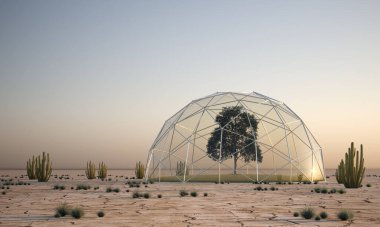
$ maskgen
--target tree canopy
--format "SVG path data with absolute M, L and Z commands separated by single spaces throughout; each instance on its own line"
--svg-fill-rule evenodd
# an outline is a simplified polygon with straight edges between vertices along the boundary
M 222 153 L 220 158 L 223 162 L 224 159 L 234 158 L 234 174 L 236 174 L 238 159 L 242 159 L 247 163 L 251 161 L 256 161 L 257 156 L 257 161 L 261 163 L 263 158 L 261 152 L 259 145 L 256 143 L 258 123 L 254 115 L 243 111 L 242 106 L 234 106 L 232 107 L 224 107 L 220 113 L 216 117 L 215 122 L 219 124 L 220 127 L 216 128 L 212 133 L 207 145 L 207 153 L 209 157 L 216 161 L 219 161 L 219 154 Z M 220 146 L 222 146 L 221 152 L 220 150 Z

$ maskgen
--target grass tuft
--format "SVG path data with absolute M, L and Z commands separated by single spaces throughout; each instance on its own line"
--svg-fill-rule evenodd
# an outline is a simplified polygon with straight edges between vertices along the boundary
M 303 209 L 300 213 L 302 217 L 306 219 L 310 219 L 314 217 L 315 214 L 313 209 L 309 207 L 307 207 Z
M 353 216 L 352 212 L 351 212 L 347 210 L 342 210 L 338 212 L 337 216 L 340 220 L 344 221 L 349 220 L 353 218 Z
M 75 218 L 75 219 L 79 219 L 84 216 L 84 212 L 82 208 L 77 207 L 77 208 L 72 209 L 71 212 L 71 216 Z
M 62 203 L 54 210 L 56 210 L 56 214 L 57 214 L 61 217 L 63 217 L 69 214 L 70 212 L 70 207 L 66 204 L 68 203 Z

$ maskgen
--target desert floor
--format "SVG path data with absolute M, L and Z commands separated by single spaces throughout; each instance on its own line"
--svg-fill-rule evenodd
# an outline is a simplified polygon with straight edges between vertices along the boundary
M 158 183 L 143 185 L 139 188 L 129 188 L 125 176 L 132 175 L 132 171 L 123 175 L 122 171 L 116 172 L 109 171 L 112 181 L 88 180 L 83 175 L 85 171 L 68 171 L 62 170 L 52 172 L 58 176 L 69 173 L 70 179 L 66 180 L 52 177 L 48 183 L 42 183 L 19 178 L 25 171 L 0 170 L 1 179 L 7 179 L 17 177 L 13 182 L 21 181 L 31 183 L 31 185 L 10 185 L 8 189 L 0 189 L 0 193 L 5 190 L 7 194 L 0 194 L 0 226 L 150 226 L 290 226 L 294 225 L 303 226 L 380 226 L 380 170 L 374 170 L 365 178 L 362 189 L 346 189 L 347 193 L 343 194 L 319 194 L 311 191 L 314 187 L 344 188 L 336 183 L 331 170 L 327 181 L 318 184 L 260 185 L 268 188 L 268 191 L 260 191 L 252 190 L 259 185 L 244 183 L 218 184 L 210 183 Z M 73 207 L 82 207 L 86 215 L 80 219 L 75 219 L 71 217 L 54 218 L 55 208 L 63 201 Z M 293 217 L 293 212 L 299 211 L 306 206 L 310 206 L 317 212 L 326 211 L 329 215 L 326 221 L 306 220 L 301 217 Z M 350 209 L 354 215 L 353 221 L 341 221 L 335 216 L 340 209 Z M 80 183 L 86 183 L 92 186 L 100 186 L 99 190 L 72 190 Z M 197 197 L 180 197 L 178 192 L 182 189 L 199 192 Z M 136 199 L 132 198 L 132 192 L 150 192 L 151 198 L 147 199 L 141 198 Z M 120 188 L 120 193 L 112 192 L 107 194 L 106 187 Z M 53 190 L 55 184 L 65 185 L 66 190 Z M 102 209 L 106 215 L 102 218 L 98 218 L 96 212 Z M 271 186 L 278 187 L 277 191 L 269 190 Z M 371 187 L 366 187 L 367 183 L 371 183 Z M 162 198 L 157 198 L 158 194 L 162 194 Z M 204 197 L 205 191 L 209 196 Z

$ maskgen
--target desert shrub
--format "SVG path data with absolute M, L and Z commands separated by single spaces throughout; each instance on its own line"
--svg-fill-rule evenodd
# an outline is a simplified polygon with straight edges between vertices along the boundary
M 126 192 L 130 192 L 129 188 L 128 190 L 127 188 Z
M 87 184 L 81 183 L 79 184 L 77 184 L 76 189 L 77 190 L 87 190 L 91 188 L 91 186 Z
M 56 218 L 60 218 L 61 217 L 59 213 L 57 213 L 53 216 Z
M 150 193 L 147 192 L 143 194 L 144 198 L 149 199 L 150 197 Z
M 115 188 L 111 190 L 114 192 L 119 193 L 120 191 L 120 189 L 119 188 Z
M 316 216 L 315 219 L 317 221 L 318 221 L 322 218 L 320 216 Z
M 369 184 L 366 184 L 367 187 L 371 187 L 372 185 L 368 183 Z
M 197 197 L 198 195 L 199 194 L 195 191 L 194 191 L 190 193 L 192 197 Z
M 254 188 L 254 190 L 261 191 L 264 189 L 260 186 L 258 186 Z
M 71 216 L 75 218 L 75 219 L 79 219 L 84 216 L 84 212 L 82 208 L 78 207 L 71 210 Z
M 138 191 L 135 191 L 134 193 L 133 191 L 132 198 L 139 198 L 140 197 L 140 193 Z
M 63 217 L 70 213 L 70 207 L 66 204 L 68 203 L 62 203 L 54 210 L 56 210 L 56 214 L 57 214 L 61 217 Z
M 330 189 L 329 193 L 332 194 L 336 193 L 338 191 L 334 188 L 333 188 L 331 189 Z
M 57 184 L 53 186 L 54 191 L 55 190 L 58 190 L 59 188 L 59 184 L 58 186 Z
M 294 217 L 298 217 L 299 215 L 299 213 L 298 212 L 294 212 L 293 215 Z
M 2 195 L 6 195 L 6 191 L 2 191 Z
M 300 213 L 303 218 L 308 219 L 312 219 L 310 218 L 314 217 L 315 214 L 313 209 L 309 207 L 307 207 L 303 209 Z
M 180 194 L 181 197 L 187 196 L 189 193 L 188 192 L 184 190 L 180 190 L 179 194 Z
M 325 194 L 328 193 L 328 189 L 326 188 L 322 188 L 321 191 L 321 193 Z
M 71 190 L 75 189 L 73 188 L 75 187 L 71 186 Z
M 322 219 L 326 219 L 328 216 L 328 214 L 324 211 L 323 210 L 320 214 L 320 216 Z
M 345 189 L 339 189 L 338 192 L 339 194 L 343 194 L 346 193 Z
M 348 220 L 353 218 L 353 214 L 350 211 L 346 210 L 342 210 L 338 212 L 337 217 L 341 220 L 343 221 Z
M 65 186 L 64 185 L 60 185 L 59 190 L 65 190 Z
M 317 188 L 314 188 L 314 192 L 319 193 L 321 192 L 321 189 L 319 187 L 315 187 Z
M 160 194 L 157 195 L 158 198 L 162 198 L 162 195 Z
M 107 193 L 109 193 L 113 191 L 112 187 L 107 187 L 106 190 Z
M 104 217 L 105 216 L 105 212 L 103 211 L 98 211 L 97 214 L 98 217 Z
M 275 191 L 277 189 L 273 186 L 271 186 L 270 189 L 271 191 Z
M 203 197 L 207 197 L 208 195 L 209 194 L 205 192 L 203 195 L 205 196 Z

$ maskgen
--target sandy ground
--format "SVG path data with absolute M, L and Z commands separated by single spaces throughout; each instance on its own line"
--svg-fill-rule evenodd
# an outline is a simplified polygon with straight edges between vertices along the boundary
M 53 178 L 47 183 L 40 183 L 23 179 L 14 179 L 32 183 L 30 185 L 10 186 L 10 190 L 0 188 L 0 192 L 6 191 L 6 195 L 0 194 L 0 226 L 148 226 L 286 226 L 349 226 L 380 226 L 380 177 L 366 177 L 364 184 L 371 183 L 372 187 L 363 187 L 359 189 L 346 189 L 347 194 L 318 194 L 310 191 L 315 187 L 343 188 L 342 184 L 338 185 L 333 177 L 329 178 L 327 182 L 309 185 L 261 185 L 268 188 L 272 186 L 278 187 L 278 191 L 256 191 L 252 189 L 258 185 L 238 183 L 217 185 L 213 183 L 159 183 L 149 184 L 147 188 L 143 186 L 138 189 L 139 192 L 150 192 L 151 198 L 147 199 L 133 199 L 132 194 L 136 189 L 125 184 L 127 180 L 113 176 L 111 181 L 103 182 L 99 180 L 86 180 L 84 176 L 71 176 L 75 179 L 61 180 Z M 79 220 L 71 217 L 54 218 L 55 208 L 63 201 L 74 207 L 78 206 L 84 208 L 85 216 Z M 306 220 L 300 217 L 293 217 L 293 212 L 300 210 L 306 206 L 310 206 L 318 212 L 325 211 L 330 215 L 326 221 Z M 354 219 L 350 221 L 339 221 L 335 214 L 341 209 L 350 209 L 354 215 Z M 71 190 L 80 182 L 88 183 L 92 186 L 99 186 L 100 190 Z M 183 189 L 198 192 L 198 197 L 180 197 L 178 192 Z M 120 192 L 105 193 L 108 186 L 120 188 Z M 52 190 L 55 184 L 66 185 L 66 190 Z M 100 209 L 105 211 L 105 217 L 99 218 L 96 214 Z M 204 192 L 208 193 L 207 197 L 202 196 Z M 158 193 L 162 195 L 161 199 L 157 198 Z M 1 175 L 7 172 L 1 171 Z M 127 188 L 131 192 L 126 192 Z

